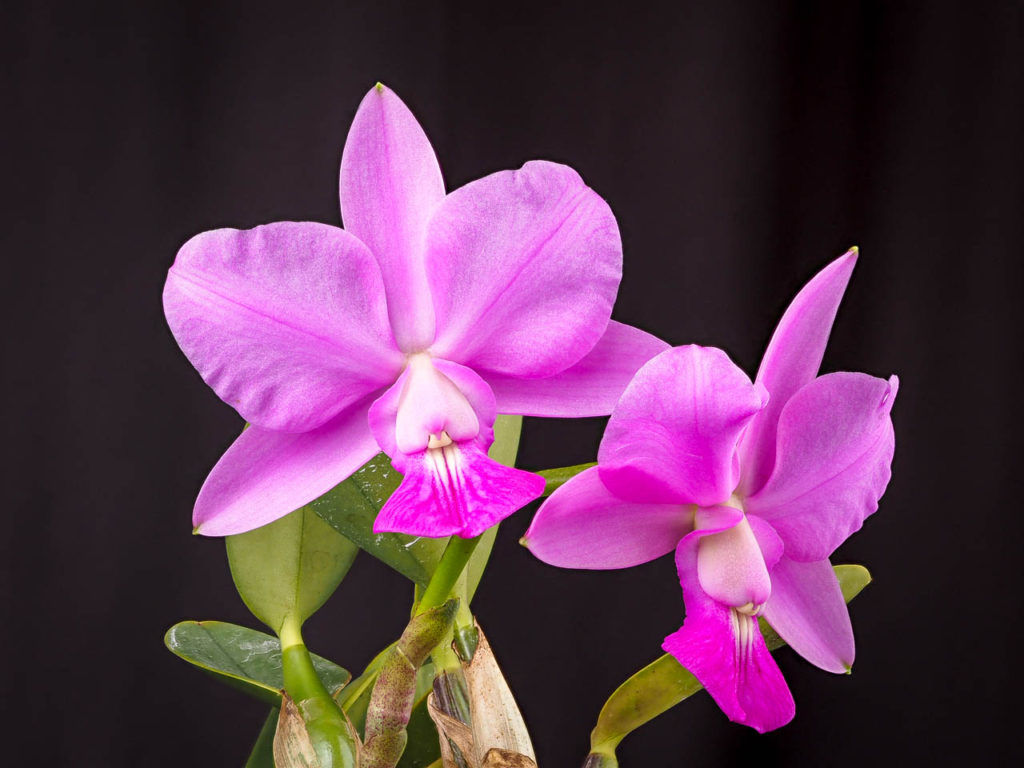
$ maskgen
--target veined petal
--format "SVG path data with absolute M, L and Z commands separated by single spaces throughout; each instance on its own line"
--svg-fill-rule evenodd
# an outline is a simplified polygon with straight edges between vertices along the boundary
M 522 540 L 536 557 L 549 564 L 562 567 L 589 569 L 612 569 L 629 567 L 653 560 L 672 551 L 678 543 L 693 527 L 693 507 L 676 504 L 645 504 L 625 501 L 611 493 L 601 481 L 597 468 L 592 467 L 573 478 L 557 490 L 544 502 Z
M 802 563 L 783 557 L 772 570 L 772 594 L 763 611 L 764 617 L 786 642 L 798 653 L 813 664 L 826 671 L 841 673 L 849 671 L 854 661 L 854 638 L 848 610 L 833 568 L 828 560 Z
M 442 175 L 433 150 L 419 123 L 401 100 L 390 89 L 378 84 L 364 98 L 352 123 L 342 156 L 339 190 L 344 226 L 370 248 L 380 265 L 387 297 L 388 312 L 398 345 L 403 351 L 412 352 L 424 350 L 434 338 L 434 317 L 424 262 L 427 223 L 445 196 Z
M 801 389 L 784 408 L 779 420 L 777 456 L 774 472 L 759 493 L 745 500 L 747 511 L 768 520 L 785 543 L 787 557 L 803 562 L 824 560 L 874 512 L 890 478 L 895 441 L 890 413 L 899 383 L 895 376 L 888 381 L 860 373 L 834 373 L 818 378 Z
M 449 194 L 429 224 L 427 270 L 436 311 L 437 337 L 431 350 L 438 356 L 467 365 L 480 372 L 532 378 L 549 377 L 573 365 L 592 349 L 604 333 L 621 276 L 622 250 L 617 224 L 607 204 L 569 167 L 537 160 L 516 171 L 499 172 L 473 182 Z
M 794 394 L 817 375 L 836 314 L 857 259 L 857 249 L 854 248 L 824 268 L 799 292 L 784 314 L 767 347 L 756 380 L 768 390 L 770 398 L 765 408 L 752 421 L 741 441 L 740 450 L 742 473 L 740 492 L 748 496 L 756 493 L 768 479 L 775 463 L 776 431 L 782 409 Z
M 542 379 L 527 379 L 501 374 L 486 374 L 486 380 L 494 392 L 500 412 L 535 416 L 558 417 L 582 417 L 608 415 L 637 371 L 649 359 L 670 348 L 667 343 L 639 329 L 610 320 L 604 334 L 593 349 L 578 362 L 560 373 Z
M 721 350 L 693 345 L 664 351 L 642 367 L 627 388 L 613 412 L 598 452 L 602 481 L 615 494 L 627 500 L 663 503 L 692 503 L 707 507 L 727 500 L 738 481 L 737 440 L 752 416 L 762 407 L 766 396 Z
M 403 364 L 388 324 L 379 269 L 366 247 L 345 231 L 322 224 L 282 222 L 246 230 L 222 229 L 199 234 L 181 247 L 163 290 L 166 319 L 180 347 L 206 382 L 250 423 L 269 429 L 300 433 L 316 428 L 373 391 L 393 381 Z
M 486 382 L 472 370 L 449 361 L 433 359 L 425 355 L 412 355 L 406 369 L 395 383 L 372 406 L 369 413 L 370 427 L 382 450 L 389 455 L 396 470 L 404 473 L 405 455 L 418 453 L 428 447 L 433 435 L 437 440 L 444 432 L 452 441 L 476 440 L 485 452 L 493 441 L 493 425 L 496 417 L 495 398 Z
M 762 733 L 786 725 L 794 716 L 795 706 L 792 696 L 762 637 L 755 617 L 717 602 L 705 593 L 697 576 L 697 533 L 680 542 L 676 557 L 686 608 L 686 619 L 681 629 L 666 638 L 662 647 L 695 675 L 730 720 L 752 727 Z
M 394 531 L 416 536 L 439 537 L 453 535 L 469 538 L 477 536 L 542 494 L 545 483 L 540 476 L 505 466 L 490 459 L 476 441 L 467 441 L 430 449 L 405 457 L 403 481 L 381 510 L 374 524 L 374 532 Z
M 265 525 L 314 500 L 344 480 L 379 451 L 367 423 L 368 400 L 364 400 L 315 430 L 301 434 L 282 433 L 251 426 L 241 434 L 214 467 L 201 489 L 195 506 L 193 522 L 199 534 L 214 536 L 237 534 Z

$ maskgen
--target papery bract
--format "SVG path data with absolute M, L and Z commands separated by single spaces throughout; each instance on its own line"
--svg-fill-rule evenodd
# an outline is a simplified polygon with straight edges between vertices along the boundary
M 165 312 L 176 340 L 207 383 L 251 424 L 213 469 L 199 495 L 193 517 L 198 533 L 231 535 L 268 523 L 322 495 L 382 449 L 405 478 L 375 522 L 375 530 L 433 536 L 478 534 L 542 493 L 542 478 L 497 464 L 487 457 L 497 412 L 541 416 L 607 415 L 635 370 L 668 345 L 641 331 L 609 320 L 621 273 L 621 244 L 615 219 L 606 203 L 567 166 L 540 161 L 482 178 L 447 195 L 432 147 L 409 109 L 389 90 L 379 84 L 366 95 L 355 117 L 343 153 L 339 186 L 344 229 L 316 223 L 279 222 L 249 230 L 219 229 L 196 236 L 181 248 L 164 289 Z
M 665 351 L 640 368 L 613 412 L 599 450 L 598 463 L 559 488 L 541 508 L 523 540 L 545 563 L 574 568 L 620 568 L 652 560 L 674 550 L 686 608 L 684 627 L 666 638 L 663 647 L 693 673 L 730 718 L 763 732 L 786 724 L 794 714 L 793 699 L 760 633 L 756 617 L 762 615 L 797 652 L 822 669 L 844 673 L 854 662 L 854 641 L 846 606 L 828 557 L 874 510 L 889 480 L 894 441 L 890 412 L 897 389 L 896 377 L 885 380 L 858 373 L 817 374 L 834 318 L 856 259 L 855 249 L 829 265 L 805 286 L 784 315 L 768 347 L 754 383 L 719 350 L 692 346 Z

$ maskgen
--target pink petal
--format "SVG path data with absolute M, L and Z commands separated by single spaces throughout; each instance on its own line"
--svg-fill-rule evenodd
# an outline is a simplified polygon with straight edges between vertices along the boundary
M 741 442 L 740 454 L 743 475 L 740 490 L 745 495 L 757 493 L 771 473 L 775 459 L 777 423 L 782 409 L 794 394 L 817 375 L 836 313 L 857 259 L 857 249 L 852 249 L 820 272 L 799 292 L 783 316 L 766 350 L 756 380 L 768 390 L 770 399 L 764 410 L 753 419 Z
M 272 431 L 253 426 L 243 432 L 217 463 L 204 483 L 196 502 L 193 518 L 197 533 L 219 536 L 241 533 L 265 525 L 314 500 L 344 480 L 379 451 L 367 425 L 368 399 L 343 412 L 321 427 L 301 435 Z
M 674 504 L 644 504 L 626 501 L 609 492 L 601 481 L 597 468 L 593 467 L 574 477 L 552 494 L 540 508 L 522 541 L 536 557 L 549 564 L 564 567 L 590 569 L 611 569 L 628 567 L 653 560 L 672 551 L 683 537 L 692 529 L 693 507 Z
M 405 455 L 418 453 L 428 447 L 430 436 L 446 432 L 455 441 L 475 440 L 485 452 L 493 441 L 493 425 L 496 417 L 495 398 L 486 382 L 471 369 L 448 361 L 428 358 L 424 355 L 413 355 L 409 365 L 396 382 L 372 406 L 369 413 L 370 427 L 382 450 L 389 455 L 396 470 L 404 473 Z
M 281 222 L 248 230 L 221 229 L 196 235 L 181 248 L 163 289 L 165 313 L 175 339 L 206 382 L 250 423 L 269 429 L 300 433 L 318 427 L 370 393 L 391 382 L 401 369 L 402 358 L 394 343 L 387 320 L 379 269 L 365 246 L 343 230 L 322 224 Z
M 631 379 L 644 363 L 669 348 L 668 344 L 650 334 L 630 326 L 611 320 L 604 334 L 593 349 L 578 362 L 560 373 L 541 379 L 527 379 L 499 374 L 487 374 L 486 378 L 495 394 L 500 412 L 536 416 L 559 417 L 581 417 L 606 415 L 610 413 Z
M 401 100 L 389 89 L 379 85 L 370 90 L 360 105 L 349 132 L 342 158 L 339 187 L 343 220 L 346 228 L 366 244 L 378 260 L 383 276 L 391 322 L 399 347 L 406 352 L 424 350 L 434 338 L 434 317 L 424 263 L 427 224 L 445 194 L 441 172 L 429 141 L 415 118 Z
M 859 373 L 833 373 L 812 381 L 791 398 L 779 419 L 777 461 L 772 475 L 759 493 L 746 500 L 746 510 L 769 521 L 785 543 L 787 557 L 804 562 L 824 560 L 874 512 L 890 478 L 890 469 L 894 448 L 894 436 L 890 414 L 899 383 L 895 376 L 888 381 Z
M 665 351 L 644 365 L 627 388 L 613 412 L 598 452 L 602 481 L 616 495 L 632 501 L 665 503 L 674 502 L 710 506 L 727 500 L 739 477 L 735 452 L 738 437 L 752 416 L 763 406 L 764 394 L 721 350 L 690 345 Z
M 748 515 L 747 520 L 750 525 L 769 572 L 784 554 L 784 543 L 770 523 L 754 515 Z
M 439 537 L 453 535 L 469 538 L 477 536 L 542 494 L 545 482 L 540 476 L 505 466 L 491 460 L 477 442 L 470 441 L 433 449 L 405 457 L 404 480 L 381 510 L 374 524 L 374 532 L 394 531 L 416 536 Z
M 794 717 L 795 707 L 792 696 L 760 633 L 756 618 L 716 602 L 702 590 L 696 571 L 697 532 L 680 543 L 676 558 L 686 606 L 686 621 L 681 629 L 666 637 L 662 647 L 697 677 L 730 720 L 752 727 L 762 733 L 785 725 Z
M 695 522 L 696 528 L 701 535 L 698 543 L 697 575 L 701 589 L 713 600 L 731 607 L 749 606 L 752 611 L 767 601 L 771 591 L 771 582 L 765 561 L 751 526 L 746 517 L 740 510 L 725 506 L 698 507 Z
M 854 639 L 848 610 L 834 570 L 828 560 L 803 563 L 783 557 L 772 571 L 772 594 L 763 611 L 764 617 L 786 642 L 798 653 L 813 664 L 826 671 L 841 673 L 848 672 L 854 662 Z
M 437 337 L 432 350 L 438 356 L 470 366 L 478 371 L 532 378 L 551 376 L 576 363 L 594 347 L 606 329 L 621 275 L 622 250 L 617 225 L 608 205 L 569 167 L 537 160 L 516 171 L 497 172 L 454 191 L 445 200 L 430 223 L 427 266 L 437 317 Z

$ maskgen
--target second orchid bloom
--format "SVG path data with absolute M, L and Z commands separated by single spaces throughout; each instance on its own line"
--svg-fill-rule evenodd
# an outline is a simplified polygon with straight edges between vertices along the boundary
M 730 718 L 763 732 L 786 724 L 795 714 L 792 696 L 760 633 L 756 617 L 761 616 L 802 656 L 825 671 L 846 672 L 854 661 L 854 641 L 847 608 L 829 560 L 830 554 L 874 512 L 889 480 L 895 439 L 890 414 L 898 383 L 860 373 L 817 374 L 836 312 L 857 257 L 855 249 L 829 265 L 800 292 L 779 323 L 754 383 L 719 349 L 690 346 L 666 350 L 645 365 L 629 385 L 613 412 L 599 450 L 598 465 L 575 477 L 546 500 L 524 538 L 527 546 L 540 560 L 563 567 L 598 569 L 623 568 L 652 560 L 674 550 L 687 613 L 683 628 L 665 638 L 664 649 L 693 672 Z

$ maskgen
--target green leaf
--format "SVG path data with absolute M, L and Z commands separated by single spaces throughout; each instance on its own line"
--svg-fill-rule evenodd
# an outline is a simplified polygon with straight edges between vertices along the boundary
M 164 638 L 167 648 L 176 655 L 226 683 L 274 707 L 279 706 L 281 701 L 280 691 L 284 687 L 280 643 L 277 638 L 259 631 L 228 623 L 215 621 L 183 621 L 170 628 Z M 329 692 L 342 689 L 351 679 L 349 672 L 326 659 L 312 654 L 313 667 Z
M 348 571 L 358 550 L 351 542 L 339 535 L 307 506 L 265 526 L 246 533 L 226 537 L 227 552 L 232 575 L 239 594 L 254 615 L 279 634 L 286 621 L 299 626 L 321 606 L 337 587 Z
M 401 475 L 393 469 L 386 454 L 380 453 L 349 478 L 308 505 L 335 530 L 364 550 L 416 583 L 426 585 L 447 543 L 447 538 L 413 537 L 397 533 L 374 533 L 372 529 L 375 518 L 384 504 L 401 482 Z
M 703 688 L 698 680 L 669 654 L 665 654 L 636 673 L 616 689 L 605 703 L 591 736 L 591 753 L 594 757 L 587 765 L 616 766 L 615 749 L 624 737 L 634 730 Z M 859 565 L 839 565 L 834 567 L 845 599 L 849 603 L 872 579 L 867 569 Z M 770 651 L 785 645 L 784 641 L 761 619 L 760 626 Z
M 269 713 L 250 754 L 245 764 L 245 768 L 275 768 L 273 746 L 280 710 L 275 707 Z

